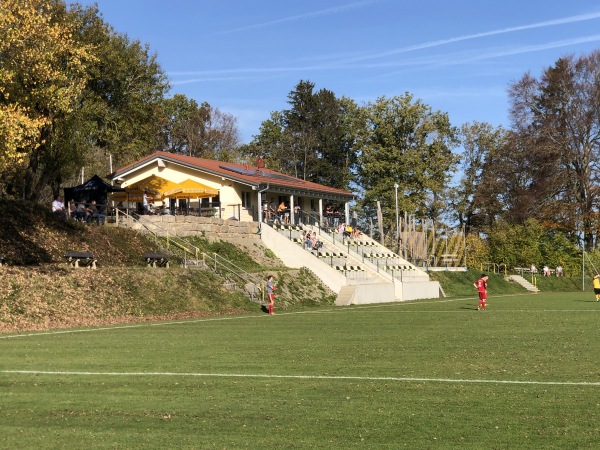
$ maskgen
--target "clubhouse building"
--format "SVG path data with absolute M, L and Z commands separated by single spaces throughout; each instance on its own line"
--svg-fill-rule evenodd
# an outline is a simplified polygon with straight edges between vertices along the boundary
M 161 151 L 156 151 L 150 155 L 119 169 L 110 176 L 111 180 L 125 190 L 114 194 L 112 200 L 127 202 L 139 202 L 143 193 L 156 204 L 167 204 L 172 208 L 185 209 L 189 214 L 216 215 L 225 219 L 262 222 L 269 213 L 269 207 L 285 204 L 289 222 L 293 225 L 299 215 L 289 213 L 298 209 L 303 216 L 309 215 L 321 220 L 328 205 L 340 205 L 340 221 L 350 222 L 349 204 L 354 198 L 354 193 L 306 181 L 265 168 L 261 158 L 257 161 L 256 166 L 224 162 Z

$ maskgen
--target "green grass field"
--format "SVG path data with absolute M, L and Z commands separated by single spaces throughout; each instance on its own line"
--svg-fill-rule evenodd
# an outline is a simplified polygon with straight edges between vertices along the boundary
M 589 292 L 551 294 L 490 296 L 487 312 L 477 312 L 475 297 L 356 307 L 315 309 L 270 315 L 219 316 L 200 320 L 0 336 L 2 363 L 0 369 L 0 441 L 2 448 L 323 448 L 381 448 L 564 449 L 597 448 L 600 443 L 600 306 Z

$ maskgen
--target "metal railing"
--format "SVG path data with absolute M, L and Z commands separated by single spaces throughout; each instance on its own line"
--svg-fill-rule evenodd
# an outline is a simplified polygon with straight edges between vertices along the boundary
M 215 273 L 220 274 L 220 270 L 224 271 L 226 275 L 233 278 L 234 282 L 244 282 L 244 291 L 250 295 L 252 300 L 255 301 L 258 299 L 264 302 L 264 295 L 265 291 L 264 286 L 265 282 L 259 278 L 247 272 L 232 262 L 215 253 L 211 255 L 202 251 L 202 259 L 205 267 L 209 267 L 213 269 Z
M 160 245 L 159 239 L 166 239 L 166 249 L 170 251 L 170 245 L 173 245 L 184 252 L 183 259 L 183 265 L 187 268 L 187 256 L 192 255 L 197 262 L 201 259 L 204 267 L 213 269 L 215 273 L 224 276 L 219 272 L 223 272 L 231 279 L 232 277 L 236 284 L 241 280 L 244 284 L 244 290 L 250 297 L 254 301 L 260 300 L 264 303 L 264 291 L 263 286 L 265 283 L 259 278 L 248 273 L 232 262 L 215 253 L 211 255 L 202 251 L 197 247 L 185 240 L 172 235 L 165 229 L 151 222 L 144 222 L 124 212 L 120 212 L 127 218 L 144 227 L 145 231 L 153 235 L 157 244 Z M 118 213 L 116 223 L 119 224 Z M 150 225 L 155 229 L 150 229 Z
M 362 269 L 367 268 L 390 281 L 394 281 L 394 279 L 402 279 L 409 274 L 414 276 L 415 270 L 410 270 L 400 269 L 400 264 L 387 264 L 391 262 L 395 263 L 400 261 L 391 261 L 386 259 L 386 266 L 380 264 L 383 260 L 369 258 L 366 253 L 358 251 L 359 246 L 354 246 L 355 240 L 345 240 L 338 237 L 330 230 L 321 227 L 318 223 L 312 226 L 305 223 L 301 226 L 297 225 L 281 225 L 277 222 L 271 225 L 279 233 L 296 242 L 316 256 L 322 255 L 329 265 L 344 273 L 346 277 L 353 278 L 361 278 L 361 274 L 366 274 L 370 271 Z M 344 262 L 343 264 L 334 264 L 334 259 L 340 259 L 332 256 L 327 256 L 328 251 L 332 250 L 326 246 L 317 250 L 307 248 L 302 237 L 306 230 L 314 230 L 320 237 L 325 235 L 326 239 L 320 239 L 323 244 L 329 243 L 329 245 L 338 250 L 343 249 L 344 259 L 349 255 L 355 260 L 361 261 L 365 267 L 357 271 L 352 269 L 357 267 L 356 264 Z
M 412 264 L 406 262 L 399 256 L 377 242 L 363 235 L 360 239 L 354 239 L 339 233 L 334 229 L 321 227 L 317 227 L 318 235 L 325 235 L 337 247 L 343 247 L 345 252 L 355 258 L 360 260 L 366 265 L 379 274 L 393 281 L 397 279 L 403 281 L 416 277 L 416 267 Z M 389 253 L 390 256 L 385 257 L 373 256 L 379 253 Z M 366 244 L 368 245 L 359 245 L 359 243 Z
M 188 255 L 193 256 L 196 261 L 199 259 L 201 252 L 199 248 L 194 246 L 188 242 L 176 236 L 171 235 L 169 231 L 152 222 L 141 221 L 137 218 L 122 211 L 116 210 L 115 223 L 118 228 L 120 222 L 119 215 L 124 215 L 126 220 L 129 220 L 140 225 L 150 234 L 154 237 L 156 243 L 159 245 L 159 238 L 164 238 L 166 243 L 166 249 L 171 251 L 171 244 L 183 251 L 183 261 L 184 267 L 187 265 Z M 151 225 L 153 229 L 150 228 Z

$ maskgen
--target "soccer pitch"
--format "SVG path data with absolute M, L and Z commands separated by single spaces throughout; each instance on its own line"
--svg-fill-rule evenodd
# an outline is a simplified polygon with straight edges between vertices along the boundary
M 319 309 L 264 315 L 223 316 L 194 320 L 0 336 L 2 350 L 0 408 L 0 440 L 3 448 L 367 448 L 574 448 L 590 448 L 600 446 L 600 355 L 599 334 L 600 308 L 592 293 L 564 293 L 489 297 L 487 311 L 477 312 L 477 299 L 447 299 L 369 306 Z

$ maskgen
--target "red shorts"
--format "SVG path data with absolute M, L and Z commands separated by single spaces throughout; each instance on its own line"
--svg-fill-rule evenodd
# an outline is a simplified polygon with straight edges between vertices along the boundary
M 487 295 L 486 291 L 482 291 L 484 292 L 479 292 L 479 299 L 482 300 L 486 300 L 486 295 Z
M 268 297 L 269 302 L 274 302 L 274 294 L 267 294 L 267 299 Z

